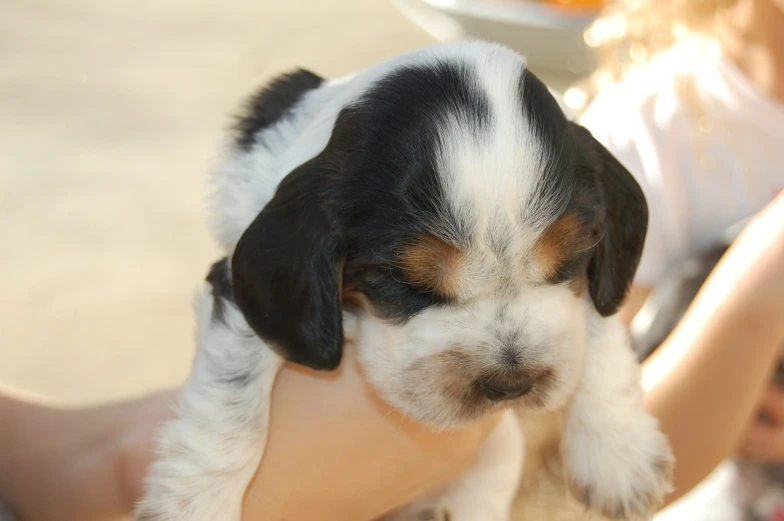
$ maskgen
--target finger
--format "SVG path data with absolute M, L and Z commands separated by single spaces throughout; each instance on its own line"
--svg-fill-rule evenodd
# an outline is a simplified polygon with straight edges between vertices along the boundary
M 756 421 L 748 430 L 742 442 L 739 452 L 742 456 L 750 460 L 763 462 L 774 463 L 784 462 L 784 428 L 763 424 Z

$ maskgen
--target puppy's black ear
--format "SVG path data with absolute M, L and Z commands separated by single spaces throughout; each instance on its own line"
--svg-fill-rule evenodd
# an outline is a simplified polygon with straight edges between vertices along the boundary
M 598 312 L 603 316 L 615 314 L 623 302 L 633 281 L 643 249 L 648 223 L 648 208 L 646 199 L 637 181 L 621 163 L 583 127 L 573 124 L 576 145 L 580 148 L 581 168 L 592 171 L 602 205 L 596 247 L 588 267 L 590 295 Z
M 344 251 L 341 229 L 323 205 L 327 197 L 324 184 L 329 176 L 320 165 L 320 158 L 316 157 L 291 172 L 280 184 L 275 196 L 260 213 L 240 238 L 232 258 L 232 278 L 236 301 L 252 329 L 289 360 L 315 369 L 328 370 L 336 368 L 341 360 L 343 340 L 340 288 L 341 280 L 340 266 Z

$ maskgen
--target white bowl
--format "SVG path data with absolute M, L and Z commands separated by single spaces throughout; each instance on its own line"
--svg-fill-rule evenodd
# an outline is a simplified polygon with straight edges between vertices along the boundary
M 593 67 L 593 57 L 583 38 L 584 31 L 593 20 L 595 11 L 565 11 L 554 6 L 534 1 L 420 0 L 393 0 L 409 18 L 435 38 L 444 42 L 472 38 L 476 38 L 505 44 L 526 56 L 530 68 L 577 76 L 587 74 Z

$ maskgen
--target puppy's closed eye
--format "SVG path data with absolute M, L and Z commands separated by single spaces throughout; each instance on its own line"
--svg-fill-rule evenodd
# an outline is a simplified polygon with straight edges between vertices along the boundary
M 549 282 L 553 283 L 562 282 L 569 274 L 569 266 L 579 251 L 585 249 L 590 237 L 585 222 L 577 212 L 569 212 L 559 218 L 542 233 L 536 244 L 533 257 L 536 268 L 542 277 Z
M 400 263 L 405 275 L 410 282 L 421 289 L 435 293 L 444 299 L 452 299 L 457 297 L 460 286 L 461 269 L 465 261 L 464 254 L 456 247 L 432 235 L 418 234 L 399 253 Z

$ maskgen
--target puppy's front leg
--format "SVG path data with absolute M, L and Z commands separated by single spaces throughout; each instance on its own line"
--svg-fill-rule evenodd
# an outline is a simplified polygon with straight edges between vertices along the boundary
M 383 521 L 508 521 L 510 514 L 511 506 L 520 481 L 523 464 L 524 447 L 523 434 L 520 429 L 520 424 L 511 411 L 506 411 L 499 423 L 482 445 L 468 470 L 441 489 L 426 496 L 384 518 Z
M 152 465 L 146 483 L 146 491 L 134 517 L 139 521 L 239 521 L 244 493 L 260 462 L 266 442 L 270 410 L 271 388 L 283 361 L 253 333 L 230 297 L 220 296 L 214 288 L 205 290 L 197 299 L 198 345 L 193 370 L 183 390 L 177 413 L 178 417 L 163 427 L 157 448 L 158 458 Z
M 562 451 L 566 473 L 572 492 L 582 503 L 608 517 L 620 520 L 651 519 L 671 487 L 671 471 L 674 460 L 668 441 L 659 429 L 658 421 L 644 410 L 639 365 L 629 345 L 624 327 L 616 317 L 601 319 L 597 317 L 591 327 L 589 344 L 587 350 L 583 379 L 567 415 L 562 446 Z

